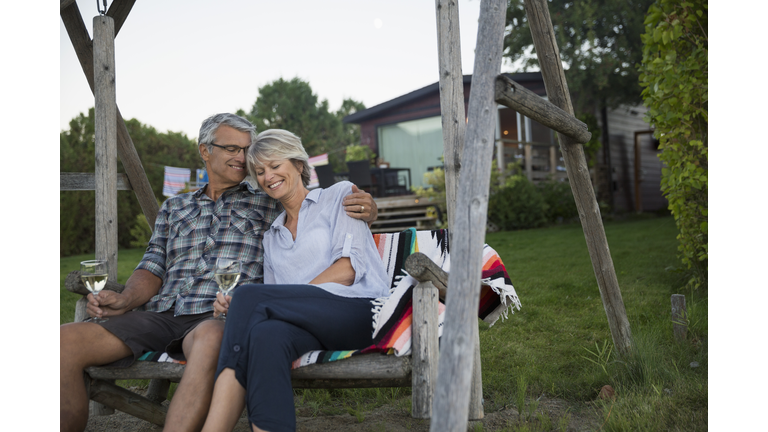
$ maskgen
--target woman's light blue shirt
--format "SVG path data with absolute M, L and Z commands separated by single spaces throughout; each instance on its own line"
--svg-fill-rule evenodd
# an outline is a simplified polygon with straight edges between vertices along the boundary
M 350 286 L 334 283 L 324 283 L 317 286 L 335 295 L 354 298 L 376 298 L 389 296 L 389 285 L 385 268 L 367 224 L 363 221 L 349 217 L 342 206 L 342 199 L 351 193 L 352 182 L 342 181 L 326 189 L 315 189 L 309 192 L 300 209 L 296 240 L 284 225 L 286 213 L 281 213 L 264 236 L 264 284 L 307 284 L 343 256 L 349 258 L 355 273 L 354 283 Z

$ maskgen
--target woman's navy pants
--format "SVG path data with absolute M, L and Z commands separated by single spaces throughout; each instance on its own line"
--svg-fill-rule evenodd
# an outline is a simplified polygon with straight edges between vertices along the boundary
M 243 285 L 236 289 L 230 304 L 219 358 L 216 376 L 225 368 L 233 368 L 237 380 L 245 388 L 249 421 L 264 430 L 276 432 L 295 430 L 296 424 L 290 373 L 292 362 L 307 352 L 313 350 L 347 350 L 364 348 L 372 343 L 372 304 L 368 298 L 347 298 L 334 295 L 320 288 L 309 285 L 254 285 Z

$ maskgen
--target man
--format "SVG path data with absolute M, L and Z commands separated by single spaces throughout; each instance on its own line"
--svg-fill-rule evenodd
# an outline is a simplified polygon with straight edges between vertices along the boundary
M 96 365 L 128 366 L 146 351 L 164 351 L 187 358 L 186 368 L 169 407 L 164 430 L 200 430 L 208 411 L 223 330 L 223 322 L 212 319 L 213 301 L 218 290 L 211 271 L 212 265 L 219 256 L 236 257 L 243 263 L 240 283 L 260 283 L 262 278 L 262 235 L 282 210 L 280 204 L 246 182 L 246 153 L 256 136 L 255 127 L 245 119 L 232 114 L 217 114 L 205 120 L 200 129 L 199 151 L 208 171 L 209 183 L 202 189 L 166 200 L 161 207 L 147 251 L 121 293 L 102 291 L 97 301 L 89 293 L 87 309 L 90 315 L 108 318 L 104 323 L 81 322 L 65 324 L 60 329 L 60 422 L 62 431 L 82 431 L 88 422 L 88 400 L 82 375 L 84 368 Z M 369 222 L 376 219 L 377 209 L 372 197 L 353 186 L 353 192 L 343 203 L 348 215 Z

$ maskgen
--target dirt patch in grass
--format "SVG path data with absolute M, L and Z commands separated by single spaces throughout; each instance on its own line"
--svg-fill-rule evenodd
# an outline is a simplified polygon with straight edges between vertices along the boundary
M 573 403 L 563 400 L 544 397 L 539 398 L 537 409 L 530 418 L 521 419 L 516 409 L 505 407 L 495 412 L 487 413 L 482 420 L 470 421 L 467 430 L 496 431 L 513 430 L 525 424 L 530 431 L 545 430 L 576 432 L 599 430 L 602 421 L 594 405 L 587 403 Z M 418 432 L 429 432 L 430 420 L 413 419 L 403 406 L 408 406 L 410 402 L 385 405 L 368 411 L 330 415 L 318 414 L 314 416 L 306 415 L 300 408 L 297 418 L 297 432 L 343 432 L 366 431 L 399 432 L 403 431 Z M 163 428 L 116 410 L 115 415 L 91 417 L 85 432 L 109 431 L 142 432 L 159 431 Z M 244 414 L 234 429 L 235 432 L 250 432 L 250 426 Z

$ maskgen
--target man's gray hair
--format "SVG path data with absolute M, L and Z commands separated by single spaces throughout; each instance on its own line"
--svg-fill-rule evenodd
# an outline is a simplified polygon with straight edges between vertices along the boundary
M 214 143 L 216 130 L 222 125 L 226 125 L 239 131 L 249 133 L 250 137 L 250 144 L 253 144 L 257 135 L 255 126 L 251 122 L 244 118 L 230 113 L 220 113 L 211 116 L 202 122 L 198 139 L 198 144 L 204 144 L 210 154 L 213 150 L 212 142 Z M 202 153 L 200 155 L 202 159 Z
M 300 138 L 291 132 L 280 129 L 268 129 L 258 134 L 253 144 L 250 148 L 247 155 L 247 165 L 249 173 L 253 179 L 257 179 L 256 172 L 256 167 L 265 165 L 270 161 L 285 159 L 298 162 L 303 168 L 301 175 L 303 184 L 306 188 L 310 181 L 310 167 L 308 161 L 308 156 L 301 142 Z

